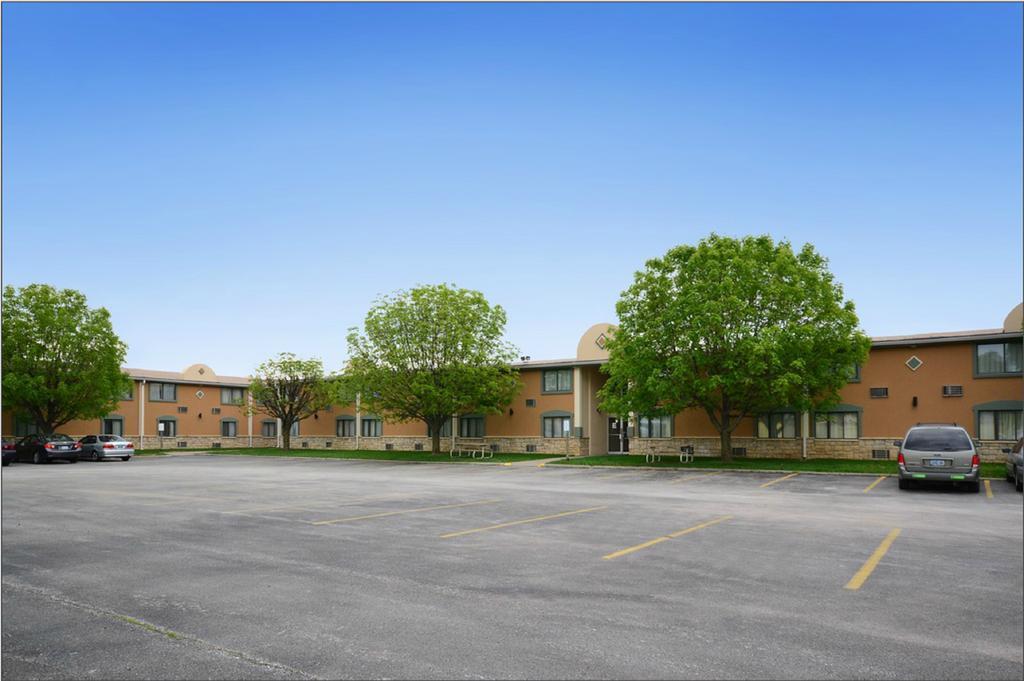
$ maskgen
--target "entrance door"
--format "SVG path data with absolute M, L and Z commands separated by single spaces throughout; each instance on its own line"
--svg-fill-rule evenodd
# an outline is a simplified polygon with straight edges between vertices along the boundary
M 625 419 L 621 419 L 617 417 L 609 417 L 608 426 L 608 453 L 629 453 L 628 423 Z

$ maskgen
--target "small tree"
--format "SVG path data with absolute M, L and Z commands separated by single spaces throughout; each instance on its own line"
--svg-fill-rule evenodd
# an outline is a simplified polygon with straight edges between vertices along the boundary
M 283 448 L 289 450 L 292 425 L 333 404 L 336 392 L 334 383 L 324 372 L 322 361 L 318 359 L 303 360 L 290 353 L 280 353 L 277 358 L 268 360 L 257 367 L 251 378 L 249 390 L 252 402 L 246 408 L 251 412 L 263 413 L 281 420 Z
M 826 260 L 807 244 L 797 254 L 785 240 L 777 244 L 768 236 L 734 239 L 712 235 L 695 246 L 674 247 L 663 257 L 650 260 L 617 302 L 620 326 L 608 343 L 610 358 L 603 370 L 610 376 L 599 395 L 604 409 L 617 414 L 632 412 L 648 416 L 675 414 L 689 407 L 703 408 L 720 435 L 721 457 L 728 461 L 732 457 L 731 435 L 743 418 L 783 406 L 801 410 L 837 402 L 839 389 L 848 382 L 853 367 L 866 359 L 871 342 L 860 330 L 852 301 L 844 301 L 842 288 L 829 272 Z
M 131 388 L 131 381 L 121 369 L 127 348 L 114 332 L 108 311 L 104 308 L 90 309 L 83 293 L 69 289 L 58 289 L 42 284 L 32 284 L 20 289 L 8 285 L 3 289 L 2 332 L 2 403 L 30 417 L 41 432 L 51 433 L 72 420 L 99 418 L 114 410 L 125 392 Z
M 432 453 L 440 453 L 440 430 L 453 414 L 470 412 L 499 413 L 510 404 L 520 387 L 517 372 L 509 366 L 517 354 L 515 348 L 503 340 L 506 315 L 501 306 L 491 306 L 480 292 L 456 288 L 443 284 L 416 288 L 379 299 L 365 317 L 365 335 L 352 328 L 348 336 L 349 362 L 346 373 L 350 388 L 360 390 L 362 403 L 398 421 L 423 421 L 432 437 Z

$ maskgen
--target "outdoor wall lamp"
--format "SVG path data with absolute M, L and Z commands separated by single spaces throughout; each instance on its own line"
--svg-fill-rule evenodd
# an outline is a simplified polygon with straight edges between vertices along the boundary
M 917 396 L 913 396 L 912 401 L 912 405 L 913 407 L 917 407 L 918 403 L 918 399 Z
M 512 416 L 514 413 L 514 411 L 511 407 L 509 410 L 509 416 Z
M 198 419 L 202 419 L 202 413 L 200 412 L 196 415 L 198 415 Z

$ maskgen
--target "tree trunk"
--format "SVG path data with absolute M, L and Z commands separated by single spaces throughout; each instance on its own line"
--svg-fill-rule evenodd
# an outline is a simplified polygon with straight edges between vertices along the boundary
M 722 411 L 720 435 L 720 456 L 724 463 L 732 463 L 732 457 L 731 434 L 733 428 L 730 421 L 729 404 L 727 399 L 723 396 L 722 405 Z
M 436 427 L 432 429 L 432 453 L 437 454 L 441 453 L 440 444 L 440 428 Z
M 291 423 L 286 426 L 282 425 L 282 441 L 283 449 L 286 451 L 290 450 L 290 437 Z

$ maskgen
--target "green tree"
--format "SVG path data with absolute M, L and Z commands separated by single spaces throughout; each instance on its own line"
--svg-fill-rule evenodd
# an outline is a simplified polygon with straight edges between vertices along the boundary
M 121 368 L 127 348 L 114 332 L 108 310 L 102 308 L 90 309 L 83 293 L 69 289 L 58 289 L 42 284 L 32 284 L 20 289 L 8 285 L 3 289 L 2 332 L 2 396 L 4 405 L 30 417 L 41 432 L 51 433 L 72 420 L 100 418 L 114 410 L 131 383 Z
M 508 406 L 520 388 L 518 372 L 509 365 L 517 355 L 515 348 L 503 340 L 506 314 L 501 306 L 491 306 L 482 293 L 441 284 L 414 288 L 379 299 L 366 315 L 363 335 L 353 328 L 348 335 L 349 361 L 345 374 L 351 390 L 360 390 L 362 404 L 400 422 L 419 420 L 426 424 L 432 437 L 432 452 L 440 453 L 440 430 L 453 413 L 498 413 Z
M 322 361 L 318 359 L 300 359 L 292 353 L 280 353 L 277 357 L 266 361 L 258 366 L 251 377 L 249 390 L 252 402 L 246 408 L 252 413 L 263 413 L 281 420 L 283 449 L 290 450 L 291 427 L 296 423 L 333 404 L 337 396 L 337 386 L 330 376 L 325 374 Z
M 827 262 L 809 243 L 796 253 L 787 241 L 776 243 L 768 236 L 733 239 L 713 234 L 695 246 L 684 245 L 670 249 L 664 257 L 649 260 L 616 304 L 620 325 L 608 344 L 610 358 L 603 370 L 610 376 L 599 394 L 604 411 L 652 416 L 675 414 L 691 406 L 703 409 L 719 433 L 722 459 L 732 460 L 731 434 L 743 418 L 784 406 L 799 410 L 827 406 L 838 401 L 838 392 L 849 380 L 853 367 L 866 359 L 871 342 L 860 330 L 853 303 L 844 300 L 842 288 L 828 271 Z

